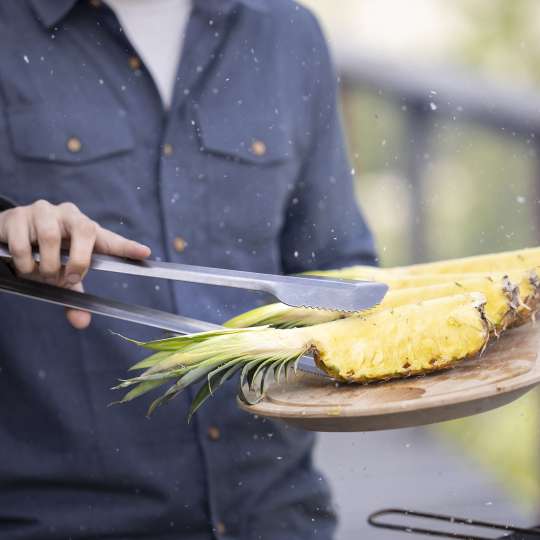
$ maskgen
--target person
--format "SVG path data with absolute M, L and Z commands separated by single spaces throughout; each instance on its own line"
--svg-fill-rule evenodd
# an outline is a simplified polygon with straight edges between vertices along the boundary
M 337 81 L 319 25 L 311 12 L 290 0 L 74 0 L 2 0 L 0 8 L 0 241 L 8 244 L 17 274 L 62 286 L 82 289 L 103 296 L 218 323 L 268 299 L 238 290 L 87 271 L 93 250 L 138 259 L 151 258 L 183 263 L 271 273 L 290 273 L 374 262 L 373 240 L 355 201 L 336 100 Z M 122 322 L 71 310 L 68 323 L 58 307 L 0 293 L 2 320 L 0 333 L 0 538 L 4 539 L 218 539 L 332 539 L 336 521 L 326 483 L 312 464 L 313 435 L 240 411 L 235 404 L 236 383 L 210 400 L 189 425 L 184 419 L 193 393 L 187 392 L 146 420 L 146 400 L 108 408 L 118 396 L 110 389 L 142 353 L 110 332 L 148 339 L 164 334 Z M 60 246 L 69 247 L 69 263 L 60 268 Z M 31 246 L 40 250 L 41 262 L 36 266 L 31 257 Z

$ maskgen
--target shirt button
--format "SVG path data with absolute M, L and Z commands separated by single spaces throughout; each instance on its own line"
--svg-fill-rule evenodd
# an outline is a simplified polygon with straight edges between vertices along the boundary
M 167 144 L 164 144 L 162 152 L 163 152 L 163 155 L 167 156 L 171 156 L 173 152 L 173 146 L 169 143 L 165 143 Z
M 251 146 L 251 150 L 253 154 L 257 156 L 261 156 L 265 155 L 267 150 L 266 146 L 264 142 L 260 140 L 254 140 Z
M 212 426 L 208 428 L 207 433 L 210 440 L 214 441 L 218 441 L 220 438 L 220 431 L 217 427 L 213 426 Z
M 82 148 L 82 144 L 80 140 L 76 137 L 69 137 L 66 143 L 66 146 L 69 152 L 74 153 L 75 153 L 79 152 Z
M 219 521 L 221 522 L 216 523 L 216 531 L 218 535 L 224 535 L 226 531 L 226 528 L 223 522 Z
M 135 71 L 139 70 L 141 67 L 141 62 L 140 58 L 134 55 L 129 57 L 128 62 L 130 68 Z
M 176 237 L 173 242 L 174 248 L 176 252 L 181 253 L 185 250 L 187 246 L 187 242 L 184 239 L 180 237 Z

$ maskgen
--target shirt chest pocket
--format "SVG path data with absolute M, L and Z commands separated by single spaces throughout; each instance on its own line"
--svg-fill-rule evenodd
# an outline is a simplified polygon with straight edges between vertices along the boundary
M 94 189 L 113 175 L 125 175 L 130 152 L 134 147 L 134 139 L 125 111 L 118 109 L 105 110 L 102 106 L 92 114 L 87 105 L 78 107 L 47 104 L 7 109 L 6 113 L 8 132 L 13 154 L 15 176 L 12 197 L 21 202 L 43 198 L 53 201 L 69 200 L 76 201 L 88 194 L 87 190 Z
M 298 176 L 300 163 L 288 125 L 271 121 L 272 116 L 263 114 L 257 115 L 224 114 L 199 111 L 197 115 L 197 128 L 200 145 L 200 153 L 203 181 L 207 186 L 205 207 L 208 211 L 209 236 L 230 243 L 244 243 L 248 246 L 262 242 L 278 235 L 285 217 L 285 211 Z

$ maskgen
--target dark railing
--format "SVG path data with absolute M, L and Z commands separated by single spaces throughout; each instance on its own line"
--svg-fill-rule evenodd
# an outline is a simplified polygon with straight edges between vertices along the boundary
M 403 173 L 411 185 L 409 203 L 413 217 L 411 221 L 409 235 L 410 241 L 409 252 L 414 261 L 424 260 L 427 254 L 423 184 L 426 162 L 424 155 L 428 154 L 434 124 L 451 120 L 472 122 L 503 135 L 528 141 L 535 149 L 538 163 L 540 154 L 540 94 L 534 91 L 514 86 L 506 86 L 449 67 L 437 68 L 379 61 L 352 54 L 340 57 L 339 68 L 343 85 L 371 90 L 390 100 L 401 104 L 403 113 L 406 117 L 405 163 Z M 540 231 L 540 167 L 539 163 L 533 198 L 536 203 L 536 229 Z

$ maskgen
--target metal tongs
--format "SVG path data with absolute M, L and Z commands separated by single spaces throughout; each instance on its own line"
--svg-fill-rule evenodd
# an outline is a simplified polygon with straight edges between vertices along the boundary
M 383 283 L 347 281 L 320 278 L 279 276 L 167 263 L 157 261 L 135 262 L 109 256 L 93 255 L 91 269 L 152 277 L 236 287 L 269 292 L 288 305 L 318 307 L 350 311 L 360 311 L 372 307 L 380 302 L 386 293 L 388 287 Z M 222 328 L 218 325 L 146 307 L 134 305 L 19 278 L 9 272 L 2 274 L 0 267 L 0 291 L 122 320 L 181 334 L 211 331 Z M 316 367 L 311 356 L 304 356 L 297 365 L 301 370 L 327 376 Z M 0 259 L 12 259 L 6 247 L 0 243 Z M 62 253 L 62 264 L 67 263 L 67 253 Z M 39 261 L 39 255 L 34 253 L 35 260 Z
M 295 307 L 303 307 L 350 312 L 361 311 L 372 307 L 380 302 L 386 293 L 388 288 L 385 284 L 377 282 L 344 280 L 311 276 L 285 276 L 171 263 L 152 260 L 140 262 L 109 256 L 93 254 L 90 268 L 96 270 L 188 282 L 239 288 L 269 293 L 285 304 Z M 0 258 L 12 259 L 7 246 L 0 243 Z M 68 259 L 67 251 L 62 251 L 61 261 L 64 266 Z M 39 253 L 34 251 L 34 259 L 39 263 Z

